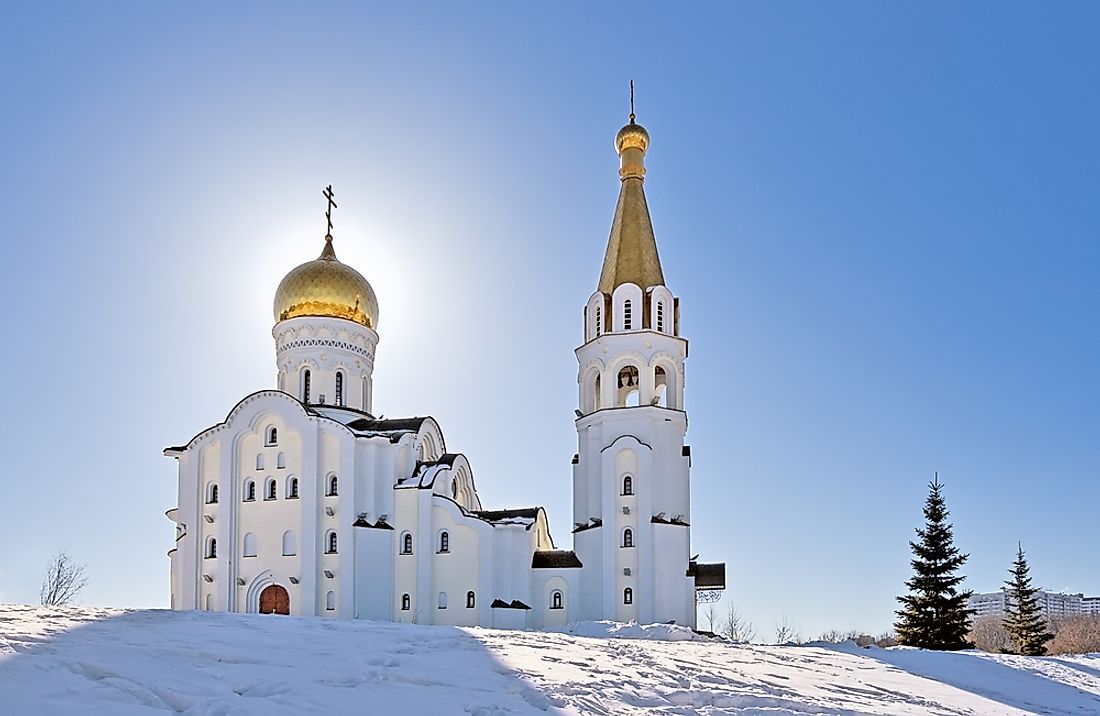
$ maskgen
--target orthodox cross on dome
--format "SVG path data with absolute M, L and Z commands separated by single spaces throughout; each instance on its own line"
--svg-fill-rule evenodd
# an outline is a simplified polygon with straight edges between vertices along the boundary
M 629 84 L 630 88 L 630 114 L 629 116 L 631 125 L 635 123 L 634 100 L 634 89 L 633 80 L 630 80 Z
M 331 233 L 333 228 L 333 224 L 331 218 L 331 210 L 338 207 L 334 200 L 334 195 L 332 190 L 332 186 L 330 183 L 322 193 L 326 197 L 328 204 L 326 211 L 327 228 L 326 239 L 331 241 L 332 237 Z

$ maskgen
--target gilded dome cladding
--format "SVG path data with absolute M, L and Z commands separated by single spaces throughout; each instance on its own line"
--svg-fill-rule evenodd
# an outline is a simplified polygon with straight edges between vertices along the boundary
M 283 278 L 276 292 L 274 303 L 274 317 L 276 322 L 302 316 L 331 317 L 350 320 L 376 330 L 378 317 L 378 302 L 372 287 L 359 272 L 337 260 L 331 246 L 331 242 L 326 242 L 325 250 L 320 258 L 303 264 L 293 269 Z
M 650 140 L 647 130 L 643 126 L 632 122 L 622 127 L 617 134 L 615 140 L 616 153 L 621 154 L 626 149 L 634 148 L 639 149 L 643 152 L 647 151 Z

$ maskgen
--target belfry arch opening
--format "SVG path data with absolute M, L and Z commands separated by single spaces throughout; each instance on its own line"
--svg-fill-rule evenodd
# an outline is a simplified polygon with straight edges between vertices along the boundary
M 639 404 L 640 383 L 638 368 L 632 365 L 627 365 L 618 372 L 617 381 L 616 407 L 635 406 Z
M 662 407 L 669 407 L 668 400 L 668 384 L 667 375 L 663 367 L 657 366 L 654 370 L 654 405 L 658 405 Z

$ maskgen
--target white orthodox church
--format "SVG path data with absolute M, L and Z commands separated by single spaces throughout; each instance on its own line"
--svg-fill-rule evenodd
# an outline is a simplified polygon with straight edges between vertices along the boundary
M 484 510 L 467 457 L 447 450 L 441 426 L 432 418 L 375 419 L 372 376 L 379 337 L 379 302 L 366 278 L 336 258 L 330 229 L 320 256 L 288 272 L 276 291 L 274 306 L 277 388 L 248 394 L 217 424 L 163 453 L 178 460 L 178 506 L 167 512 L 177 529 L 171 552 L 171 607 L 509 628 L 539 628 L 598 618 L 695 625 L 697 591 L 724 588 L 725 564 L 698 564 L 690 554 L 690 448 L 685 444 L 684 369 L 688 343 L 680 334 L 678 300 L 665 284 L 643 188 L 648 132 L 631 117 L 614 141 L 621 160 L 621 187 L 597 290 L 587 301 L 582 345 L 575 351 L 579 366 L 578 451 L 573 458 L 573 550 L 556 548 L 542 507 Z

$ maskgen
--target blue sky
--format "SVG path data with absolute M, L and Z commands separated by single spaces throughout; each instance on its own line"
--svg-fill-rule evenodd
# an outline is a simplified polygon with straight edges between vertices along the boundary
M 441 421 L 450 449 L 468 454 L 486 507 L 546 505 L 558 546 L 569 546 L 576 369 L 582 306 L 596 285 L 619 183 L 612 139 L 627 115 L 627 80 L 636 80 L 638 118 L 652 134 L 646 186 L 667 282 L 681 300 L 683 333 L 691 340 L 686 397 L 693 455 L 693 551 L 728 564 L 727 595 L 766 637 L 784 617 L 809 636 L 830 628 L 887 629 L 908 569 L 908 544 L 933 472 L 940 471 L 972 589 L 997 588 L 1021 540 L 1043 587 L 1100 593 L 1094 520 L 1100 499 L 1100 188 L 1099 7 L 1093 3 L 1021 4 L 784 3 L 693 5 L 475 4 L 387 5 L 6 3 L 0 10 L 0 71 L 6 108 L 0 117 L 0 296 L 9 321 L 2 338 L 9 378 L 0 425 L 0 600 L 33 602 L 49 555 L 63 547 L 89 566 L 88 604 L 166 607 L 176 464 L 159 453 L 221 419 L 242 395 L 274 385 L 271 300 L 282 275 L 321 250 L 324 184 L 336 188 L 336 252 L 373 282 L 381 307 L 375 410 L 389 417 L 430 413 Z

